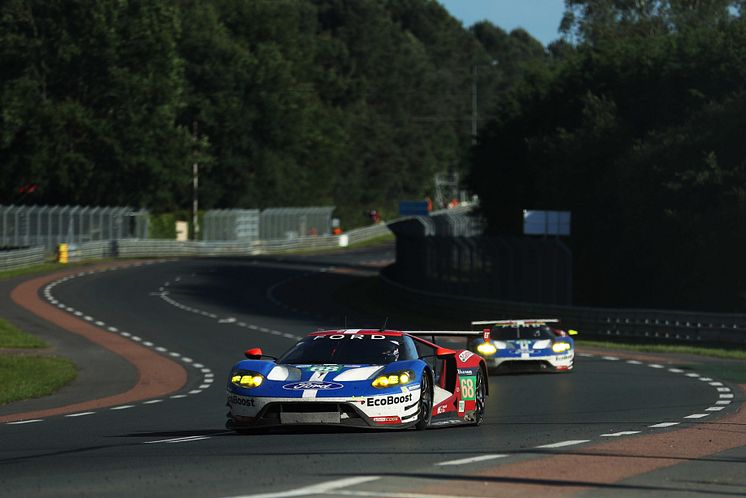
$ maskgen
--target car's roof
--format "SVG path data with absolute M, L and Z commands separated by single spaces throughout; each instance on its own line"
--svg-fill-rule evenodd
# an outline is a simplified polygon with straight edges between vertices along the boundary
M 405 335 L 402 331 L 373 329 L 340 329 L 336 330 L 330 330 L 318 331 L 307 334 L 310 336 L 320 336 L 343 335 L 375 335 L 398 336 Z

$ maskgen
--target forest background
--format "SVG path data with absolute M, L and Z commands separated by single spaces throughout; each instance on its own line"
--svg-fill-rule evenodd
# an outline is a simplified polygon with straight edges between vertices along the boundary
M 367 0 L 57 1 L 5 0 L 0 4 L 0 204 L 127 205 L 157 213 L 188 209 L 192 199 L 192 163 L 200 164 L 200 205 L 204 208 L 262 208 L 276 206 L 333 205 L 346 228 L 364 224 L 371 207 L 391 217 L 399 200 L 432 196 L 435 174 L 460 173 L 468 190 L 478 195 L 488 234 L 519 234 L 523 209 L 570 210 L 573 217 L 573 234 L 567 241 L 575 260 L 575 301 L 583 304 L 746 312 L 746 25 L 742 0 L 567 0 L 561 39 L 545 47 L 521 29 L 507 33 L 486 21 L 466 28 L 433 0 Z

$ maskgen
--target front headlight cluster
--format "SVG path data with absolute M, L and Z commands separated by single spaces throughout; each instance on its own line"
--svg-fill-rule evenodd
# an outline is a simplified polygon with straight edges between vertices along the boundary
M 552 345 L 552 350 L 556 353 L 561 353 L 567 351 L 571 348 L 570 344 L 566 342 L 557 342 Z
M 259 387 L 263 383 L 264 377 L 260 374 L 254 372 L 243 371 L 234 372 L 231 376 L 231 383 L 239 387 L 246 388 L 252 388 Z
M 388 374 L 381 375 L 375 378 L 372 383 L 372 386 L 376 388 L 384 388 L 399 385 L 407 384 L 415 378 L 413 371 L 406 370 L 404 371 Z
M 476 349 L 478 353 L 485 356 L 490 356 L 496 354 L 497 348 L 493 343 L 489 342 L 484 342 L 479 344 Z

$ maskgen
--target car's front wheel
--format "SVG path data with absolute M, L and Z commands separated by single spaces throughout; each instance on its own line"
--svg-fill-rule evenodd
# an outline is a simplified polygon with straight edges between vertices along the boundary
M 423 372 L 422 377 L 420 391 L 419 414 L 418 420 L 415 426 L 417 430 L 424 430 L 429 426 L 432 415 L 433 399 L 430 378 L 427 372 Z
M 477 373 L 476 379 L 475 398 L 475 403 L 476 405 L 474 415 L 474 424 L 478 426 L 482 423 L 484 416 L 486 400 L 486 388 L 483 374 L 481 368 Z

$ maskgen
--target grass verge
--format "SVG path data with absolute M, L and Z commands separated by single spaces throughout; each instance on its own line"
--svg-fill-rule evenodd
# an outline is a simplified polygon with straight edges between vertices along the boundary
M 48 262 L 17 269 L 0 271 L 0 280 L 8 279 L 20 276 L 48 273 L 56 271 L 62 271 L 68 269 L 76 268 L 109 261 L 116 261 L 112 258 L 107 258 L 103 259 L 74 262 L 63 264 L 55 262 Z
M 580 346 L 585 346 L 603 349 L 632 351 L 636 352 L 663 353 L 690 354 L 732 360 L 746 360 L 746 351 L 740 350 L 734 350 L 683 345 L 651 344 L 642 344 L 620 343 L 579 338 L 576 339 L 576 344 Z
M 5 320 L 0 319 L 0 348 L 42 348 L 48 346 L 43 341 L 20 330 Z
M 51 394 L 70 382 L 78 375 L 75 365 L 69 360 L 54 357 L 22 356 L 0 356 L 0 405 L 16 401 L 44 396 Z

